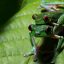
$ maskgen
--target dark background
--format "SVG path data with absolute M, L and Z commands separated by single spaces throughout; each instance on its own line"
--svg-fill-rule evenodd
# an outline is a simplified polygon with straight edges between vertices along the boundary
M 20 6 L 21 8 L 20 4 L 21 5 L 23 0 L 0 0 L 0 32 L 2 28 L 3 30 L 3 28 L 6 24 L 9 19 L 17 12 L 21 9 Z

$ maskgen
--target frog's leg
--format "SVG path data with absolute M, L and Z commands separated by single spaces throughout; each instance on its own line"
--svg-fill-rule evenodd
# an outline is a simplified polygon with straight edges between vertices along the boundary
M 64 37 L 63 39 L 59 39 L 58 45 L 56 50 L 59 52 L 61 47 L 62 47 L 62 45 L 64 42 Z
M 56 26 L 57 30 L 56 28 L 57 31 L 55 32 L 60 32 L 58 31 L 62 29 L 59 27 L 63 27 L 64 29 L 64 14 L 62 14 L 58 20 L 57 24 L 58 23 L 59 24 L 57 28 Z M 64 36 L 61 40 L 60 38 L 58 44 L 56 51 L 58 51 L 59 52 L 63 43 L 64 43 Z M 59 30 L 59 28 L 60 28 L 60 29 Z
M 37 46 L 35 40 L 35 32 L 31 32 L 30 35 L 30 39 L 31 43 L 34 56 L 34 62 L 38 61 L 37 60 L 37 51 L 36 50 Z
M 56 11 L 50 8 L 52 7 L 44 5 L 40 5 L 41 8 L 45 8 L 48 12 L 50 12 L 53 11 L 51 12 Z
M 55 51 L 55 55 L 53 59 L 53 62 L 55 62 L 57 57 L 62 51 L 64 47 L 62 47 L 62 45 L 64 42 L 64 38 L 61 39 L 60 38 L 57 46 L 57 47 Z
M 36 55 L 36 47 L 34 34 L 35 33 L 31 32 L 29 33 L 30 37 L 30 41 L 32 46 L 32 50 L 29 52 L 23 55 L 26 57 L 33 55 Z
M 62 46 L 64 42 L 64 37 L 63 39 L 59 39 L 58 45 L 56 49 L 56 56 L 58 56 L 62 51 L 61 50 L 63 47 Z
M 30 39 L 32 47 L 35 47 L 36 48 L 35 38 L 34 34 L 36 34 L 34 32 L 30 32 L 29 35 L 30 35 Z

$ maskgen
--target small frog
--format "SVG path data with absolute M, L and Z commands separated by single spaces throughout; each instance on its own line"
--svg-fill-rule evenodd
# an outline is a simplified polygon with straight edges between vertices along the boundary
M 31 44 L 33 48 L 32 48 L 31 52 L 28 53 L 23 56 L 27 57 L 33 55 L 34 55 L 34 61 L 38 63 L 39 64 L 55 64 L 56 57 L 61 53 L 60 51 L 64 48 L 62 47 L 61 47 L 64 41 L 64 36 L 62 35 L 59 35 L 59 32 L 61 34 L 60 29 L 57 27 L 62 27 L 60 28 L 64 29 L 63 24 L 64 16 L 63 14 L 62 16 L 63 12 L 53 12 L 45 11 L 47 12 L 43 12 L 40 14 L 35 14 L 31 17 L 35 20 L 35 24 L 33 24 L 29 25 L 28 29 L 29 29 L 30 32 L 29 32 Z M 35 37 L 42 37 L 40 38 L 44 37 L 43 40 L 42 44 L 40 46 L 35 43 Z M 57 32 L 58 29 L 58 34 Z

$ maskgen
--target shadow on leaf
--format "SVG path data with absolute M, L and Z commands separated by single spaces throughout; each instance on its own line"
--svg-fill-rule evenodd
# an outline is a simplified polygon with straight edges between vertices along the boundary
M 7 21 L 14 15 L 14 14 L 20 10 L 21 5 L 19 5 L 23 3 L 21 2 L 24 0 L 0 0 L 0 32 L 2 33 L 3 32 L 6 25 L 10 23 L 10 22 Z

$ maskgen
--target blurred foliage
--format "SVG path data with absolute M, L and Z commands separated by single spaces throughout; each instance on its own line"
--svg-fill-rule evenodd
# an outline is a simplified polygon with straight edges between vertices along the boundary
M 19 5 L 22 4 L 22 0 L 0 0 L 0 32 L 3 27 L 4 28 L 6 24 L 7 24 L 9 19 L 17 12 L 19 11 L 21 6 Z M 2 28 L 1 28 L 1 27 L 2 27 Z
M 0 64 L 34 64 L 33 59 L 33 57 L 24 58 L 23 55 L 25 53 L 30 51 L 32 47 L 31 46 L 30 41 L 28 28 L 29 24 L 35 23 L 34 22 L 33 18 L 32 20 L 32 15 L 36 13 L 40 13 L 40 10 L 38 8 L 40 4 L 40 0 L 1 0 L 0 3 Z M 62 61 L 63 62 L 62 64 L 64 63 L 63 59 L 64 60 L 62 56 L 63 56 L 64 54 L 63 54 L 59 56 L 62 57 L 62 60 L 59 61 L 60 63 L 57 64 L 61 64 Z
M 47 2 L 64 2 L 64 0 L 59 1 L 61 0 L 44 0 Z

